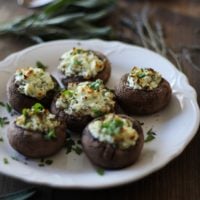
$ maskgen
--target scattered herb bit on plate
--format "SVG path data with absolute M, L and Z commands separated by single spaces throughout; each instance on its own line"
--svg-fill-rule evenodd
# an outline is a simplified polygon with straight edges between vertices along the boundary
M 3 142 L 4 141 L 3 137 L 0 137 L 0 142 Z
M 45 65 L 41 62 L 39 61 L 38 61 L 36 63 L 36 67 L 44 70 L 44 71 L 49 67 Z
M 49 159 L 46 159 L 46 160 L 43 158 L 41 158 L 39 163 L 38 164 L 39 168 L 40 167 L 48 166 L 53 164 L 53 160 Z
M 4 165 L 5 163 L 6 165 L 10 163 L 9 162 L 7 158 L 3 158 Z
M 156 137 L 155 138 L 156 134 L 156 133 L 152 131 L 152 128 L 148 130 L 147 135 L 145 139 L 145 142 L 149 142 L 155 139 Z
M 105 170 L 102 168 L 97 168 L 96 172 L 101 176 L 103 176 L 105 174 Z
M 81 140 L 79 138 L 76 142 L 74 139 L 72 139 L 70 134 L 68 132 L 65 146 L 66 150 L 66 154 L 68 154 L 72 152 L 73 151 L 78 155 L 79 155 L 83 152 L 81 144 Z
M 8 118 L 6 117 L 0 117 L 0 126 L 2 129 L 5 125 L 9 124 Z
M 11 113 L 13 109 L 12 108 L 10 104 L 8 103 L 5 104 L 7 112 L 10 113 Z
M 0 102 L 0 106 L 5 107 L 5 103 L 1 101 Z

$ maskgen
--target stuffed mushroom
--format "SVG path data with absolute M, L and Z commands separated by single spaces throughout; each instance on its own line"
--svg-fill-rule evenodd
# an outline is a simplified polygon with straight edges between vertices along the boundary
M 52 103 L 51 108 L 51 112 L 55 114 L 66 121 L 69 129 L 76 132 L 81 132 L 86 125 L 93 119 L 106 113 L 113 112 L 115 111 L 115 96 L 113 92 L 105 87 L 102 80 L 98 80 L 91 82 L 71 83 L 68 84 L 68 89 L 62 91 L 56 95 Z
M 106 83 L 110 76 L 111 70 L 111 68 L 109 60 L 102 53 L 90 50 L 86 50 L 81 48 L 74 48 L 62 55 L 60 59 L 61 61 L 59 65 L 58 64 L 58 69 L 60 73 L 61 80 L 65 87 L 67 87 L 68 83 L 72 82 L 93 81 L 97 79 L 101 79 L 105 83 Z
M 83 132 L 82 139 L 83 150 L 91 161 L 93 163 L 98 166 L 109 169 L 117 169 L 126 167 L 136 162 L 140 155 L 143 147 L 144 141 L 143 131 L 139 122 L 128 116 L 124 115 L 119 115 L 111 113 L 96 119 L 89 123 Z
M 23 68 L 17 69 L 16 73 L 12 76 L 8 83 L 7 88 L 7 92 L 8 100 L 11 106 L 17 111 L 21 113 L 24 107 L 25 108 L 29 108 L 38 102 L 42 104 L 46 107 L 48 108 L 49 107 L 54 96 L 59 87 L 58 83 L 57 82 L 54 77 L 53 77 L 47 72 L 40 68 L 34 68 L 30 67 L 28 68 Z
M 52 114 L 40 104 L 36 103 L 31 109 L 23 109 L 23 114 L 17 117 L 10 125 L 8 129 L 8 137 L 10 145 L 17 151 L 23 155 L 27 157 L 36 158 L 41 158 L 49 156 L 57 152 L 64 146 L 65 142 L 65 123 L 56 119 L 56 116 Z
M 171 93 L 172 93 L 170 85 L 167 80 L 164 79 L 159 73 L 154 70 L 150 68 L 142 68 L 134 67 L 129 74 L 125 74 L 121 79 L 116 89 L 116 94 L 118 102 L 125 111 L 130 114 L 136 114 L 141 115 L 152 114 L 161 110 L 166 107 L 169 103 L 171 98 Z

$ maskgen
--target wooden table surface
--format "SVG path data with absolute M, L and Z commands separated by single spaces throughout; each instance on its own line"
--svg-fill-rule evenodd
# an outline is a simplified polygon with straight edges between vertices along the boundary
M 131 183 L 127 185 L 109 189 L 97 190 L 73 190 L 69 189 L 63 190 L 39 186 L 35 186 L 38 190 L 37 195 L 30 199 L 42 200 L 57 199 L 77 199 L 81 198 L 94 199 L 111 199 L 115 198 L 119 199 L 156 200 L 200 200 L 200 133 L 199 130 L 194 138 L 181 155 L 176 158 L 165 167 L 158 171 L 136 182 Z M 182 56 L 181 61 L 182 66 L 191 83 L 197 91 L 198 95 L 198 101 L 199 103 L 200 85 L 200 57 L 200 4 L 199 0 L 185 0 L 159 1 L 153 0 L 148 2 L 143 0 L 135 1 L 119 1 L 121 11 L 126 12 L 135 12 L 140 10 L 144 5 L 148 3 L 152 9 L 156 17 L 161 21 L 165 28 L 167 45 Z M 15 0 L 0 0 L 0 21 L 2 22 L 7 21 L 21 15 L 25 15 L 31 12 L 30 10 L 17 6 Z M 21 39 L 3 37 L 5 38 L 0 38 L 0 60 L 10 54 L 26 47 L 32 45 L 29 41 L 25 41 Z M 15 179 L 0 175 L 0 195 L 26 188 L 32 186 L 31 185 Z M 186 58 L 183 53 L 184 48 L 188 48 L 191 53 L 193 63 Z

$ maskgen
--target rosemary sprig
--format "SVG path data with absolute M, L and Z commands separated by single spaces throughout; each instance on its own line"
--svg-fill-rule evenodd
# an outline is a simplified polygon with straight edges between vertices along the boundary
M 36 189 L 34 188 L 27 188 L 29 189 L 25 189 L 17 192 L 13 192 L 5 195 L 1 195 L 0 198 L 2 200 L 24 200 L 28 199 L 33 196 L 36 192 Z
M 63 39 L 72 37 L 75 38 L 84 38 L 99 37 L 101 38 L 110 37 L 111 30 L 111 26 L 100 26 L 99 23 L 101 21 L 111 12 L 116 0 L 83 0 L 57 0 L 45 7 L 39 12 L 33 14 L 26 17 L 17 19 L 10 23 L 5 24 L 0 26 L 0 35 L 16 35 L 19 37 L 26 37 L 32 40 L 37 43 L 54 39 Z
M 126 26 L 132 33 L 137 34 L 140 40 L 140 44 L 146 48 L 153 50 L 158 53 L 165 57 L 171 57 L 175 62 L 176 67 L 181 71 L 182 71 L 182 69 L 179 60 L 179 56 L 170 48 L 166 46 L 164 37 L 163 28 L 159 21 L 157 21 L 154 23 L 150 23 L 149 16 L 149 7 L 147 6 L 140 12 L 142 13 L 135 14 L 128 17 L 125 17 L 121 19 L 122 25 Z

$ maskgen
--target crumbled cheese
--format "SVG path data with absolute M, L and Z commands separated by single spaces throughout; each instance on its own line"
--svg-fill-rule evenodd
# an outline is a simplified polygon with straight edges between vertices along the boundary
M 30 67 L 28 68 L 22 68 L 17 70 L 15 74 L 15 83 L 17 83 L 19 85 L 18 90 L 19 92 L 28 96 L 35 97 L 33 98 L 41 99 L 46 96 L 47 92 L 55 88 L 55 84 L 52 78 L 49 73 L 40 68 L 34 68 Z
M 158 87 L 162 79 L 161 75 L 157 72 L 150 68 L 142 69 L 143 68 L 134 67 L 133 68 L 128 76 L 127 81 L 128 86 L 133 88 L 134 89 L 145 89 L 150 90 L 154 89 Z
M 133 128 L 132 127 L 132 122 L 128 119 L 115 114 L 106 114 L 103 119 L 99 119 L 94 121 L 89 124 L 89 130 L 93 137 L 97 139 L 101 142 L 105 142 L 116 145 L 123 149 L 125 149 L 135 145 L 138 138 L 138 132 Z
M 59 97 L 56 102 L 56 107 L 59 108 L 64 109 L 64 112 L 70 115 L 74 115 L 78 116 L 89 115 L 93 117 L 99 116 L 105 113 L 107 113 L 114 109 L 115 103 L 114 98 L 115 98 L 114 94 L 108 89 L 106 88 L 101 80 L 97 80 L 94 82 L 90 82 L 72 83 L 68 85 L 68 90 L 63 91 Z
M 23 114 L 16 118 L 16 125 L 22 128 L 34 131 L 38 131 L 46 133 L 51 130 L 53 130 L 58 126 L 60 125 L 60 122 L 57 120 L 55 115 L 50 113 L 48 110 L 44 109 L 41 110 L 36 112 L 33 108 L 31 109 L 25 109 L 23 110 Z
M 68 51 L 61 56 L 61 61 L 58 67 L 59 70 L 64 73 L 66 77 L 73 76 L 81 76 L 85 78 L 86 79 L 90 79 L 88 78 L 94 77 L 101 71 L 104 69 L 105 61 L 100 59 L 94 52 L 90 50 L 86 50 L 79 48 L 73 48 L 72 50 Z

